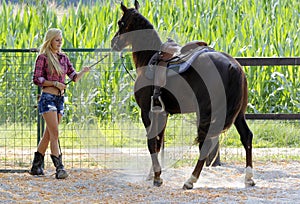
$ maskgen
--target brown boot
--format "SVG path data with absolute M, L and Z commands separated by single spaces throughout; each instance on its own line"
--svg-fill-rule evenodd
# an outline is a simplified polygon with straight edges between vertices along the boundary
M 68 177 L 68 173 L 64 170 L 64 167 L 62 163 L 62 154 L 60 154 L 59 157 L 53 156 L 55 155 L 50 155 L 54 165 L 56 168 L 56 179 L 64 179 Z
M 28 172 L 32 175 L 44 175 L 43 169 L 44 161 L 44 157 L 41 153 L 37 152 L 35 152 L 34 155 L 34 159 L 32 163 L 32 167 L 30 171 Z

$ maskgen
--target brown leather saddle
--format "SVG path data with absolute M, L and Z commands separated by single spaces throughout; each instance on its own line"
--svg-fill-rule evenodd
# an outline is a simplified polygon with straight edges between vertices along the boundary
M 155 77 L 159 77 L 160 76 L 155 76 L 156 69 L 165 67 L 166 68 L 166 72 L 165 77 L 170 77 L 176 75 L 176 74 L 185 72 L 188 68 L 190 68 L 193 61 L 200 55 L 205 52 L 211 52 L 215 51 L 211 48 L 207 46 L 207 43 L 200 41 L 192 41 L 183 46 L 180 50 L 180 53 L 168 59 L 161 59 L 160 57 L 161 53 L 160 52 L 162 51 L 156 53 L 150 60 L 146 70 L 145 73 L 146 77 L 151 80 Z

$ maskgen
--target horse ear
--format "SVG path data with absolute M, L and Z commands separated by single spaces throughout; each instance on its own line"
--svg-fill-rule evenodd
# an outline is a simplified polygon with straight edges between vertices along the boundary
M 134 5 L 135 5 L 135 9 L 138 11 L 140 7 L 139 2 L 136 0 L 135 0 Z
M 127 11 L 127 7 L 122 3 L 124 2 L 121 2 L 121 8 L 124 13 Z

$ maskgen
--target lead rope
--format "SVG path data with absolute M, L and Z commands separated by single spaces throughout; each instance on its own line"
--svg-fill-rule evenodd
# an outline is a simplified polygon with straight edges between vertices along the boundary
M 108 55 L 107 53 L 106 55 L 105 55 L 99 60 L 93 64 L 88 67 L 91 68 L 93 67 L 105 59 Z M 66 85 L 70 84 L 73 80 L 71 80 L 66 83 L 64 84 Z
M 107 53 L 106 55 L 105 55 L 99 60 L 90 66 L 88 67 L 91 68 L 93 67 L 105 59 L 108 55 Z M 62 154 L 60 142 L 59 137 L 58 139 L 58 143 L 60 154 Z M 61 91 L 60 89 L 56 87 L 57 88 L 59 92 L 59 96 L 62 96 Z M 64 84 L 66 85 L 70 84 L 73 80 L 71 80 L 66 83 Z

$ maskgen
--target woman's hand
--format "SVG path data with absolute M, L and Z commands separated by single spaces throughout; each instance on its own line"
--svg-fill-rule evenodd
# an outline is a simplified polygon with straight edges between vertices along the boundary
M 54 86 L 60 90 L 62 91 L 63 90 L 66 88 L 66 85 L 57 81 L 55 83 L 54 81 Z
M 76 82 L 80 80 L 84 74 L 90 71 L 90 67 L 83 67 L 81 71 L 77 74 L 77 76 L 74 81 Z
M 85 73 L 90 71 L 90 67 L 82 67 L 84 68 L 80 71 L 84 73 Z

